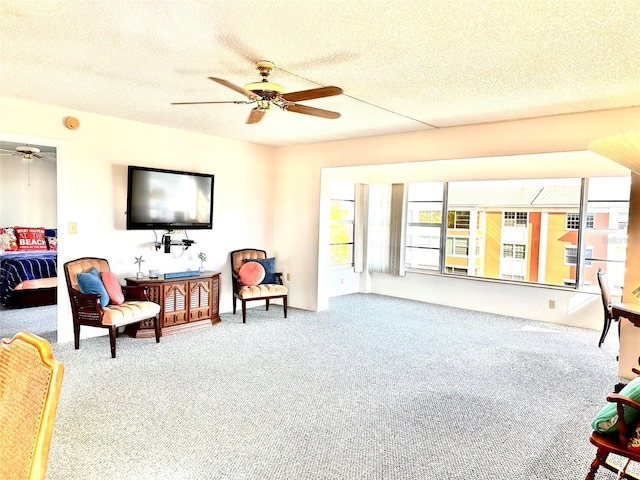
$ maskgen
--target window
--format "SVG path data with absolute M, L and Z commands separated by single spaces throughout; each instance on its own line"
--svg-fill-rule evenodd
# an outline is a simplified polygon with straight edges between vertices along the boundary
M 577 213 L 579 222 L 583 180 L 579 178 L 562 178 L 557 179 L 538 179 L 449 182 L 446 186 L 448 211 L 453 212 L 469 211 L 471 224 L 480 226 L 468 231 L 469 251 L 475 253 L 462 265 L 460 255 L 455 263 L 448 259 L 447 265 L 466 266 L 470 273 L 478 271 L 477 277 L 563 286 L 565 279 L 577 278 L 578 274 L 575 266 L 566 265 L 563 258 L 565 246 L 578 244 L 579 229 L 567 233 L 567 214 Z M 463 237 L 462 231 L 449 231 L 449 237 Z
M 566 216 L 566 230 L 575 230 L 579 229 L 579 222 L 580 214 L 578 213 L 567 213 Z
M 624 177 L 600 177 L 587 179 L 587 196 L 586 229 L 584 233 L 585 256 L 581 271 L 581 284 L 585 285 L 592 284 L 594 290 L 598 290 L 597 275 L 597 269 L 601 268 L 606 271 L 610 286 L 616 294 L 620 294 L 620 286 L 624 284 L 624 276 L 627 240 L 627 226 L 629 210 L 629 201 L 631 180 L 629 175 Z
M 512 212 L 504 212 L 504 227 L 527 227 L 528 221 L 528 212 L 516 212 L 510 211 Z
M 332 182 L 332 188 L 330 237 L 330 265 L 353 265 L 354 230 L 355 222 L 355 184 L 350 182 Z
M 503 244 L 503 258 L 525 259 L 526 255 L 526 246 L 518 244 Z
M 409 184 L 409 193 L 406 247 L 406 268 L 452 273 L 454 269 L 466 270 L 468 274 L 480 277 L 563 286 L 597 285 L 597 267 L 605 268 L 612 284 L 622 285 L 623 281 L 630 186 L 630 176 L 621 177 L 584 179 L 576 178 L 416 183 Z M 577 245 L 585 245 L 583 258 L 579 258 L 580 253 Z M 443 236 L 447 237 L 444 243 L 445 252 L 440 251 Z M 439 215 L 446 204 L 446 216 Z M 586 199 L 586 212 L 580 209 Z
M 470 227 L 470 211 L 448 211 L 448 228 L 455 229 L 464 229 L 468 230 Z
M 580 213 L 567 213 L 566 230 L 574 230 L 579 228 L 579 223 Z M 590 229 L 594 229 L 594 222 L 595 218 L 593 213 L 587 213 L 585 217 L 585 224 L 586 228 Z
M 466 268 L 452 267 L 446 267 L 445 269 L 445 273 L 457 275 L 466 275 L 468 274 L 468 270 Z
M 469 248 L 469 239 L 462 237 L 448 237 L 446 241 L 446 251 L 447 255 L 455 255 L 468 256 Z
M 405 267 L 411 268 L 440 271 L 440 249 L 442 222 L 443 200 L 444 186 L 442 182 L 426 182 L 424 183 L 411 183 L 408 188 L 406 241 L 405 256 Z

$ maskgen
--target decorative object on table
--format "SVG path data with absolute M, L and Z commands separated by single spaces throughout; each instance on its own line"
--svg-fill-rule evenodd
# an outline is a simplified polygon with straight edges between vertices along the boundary
M 201 262 L 200 269 L 199 267 L 200 272 L 203 272 L 205 270 L 204 263 L 205 261 L 206 263 L 207 258 L 206 254 L 204 252 L 200 252 L 197 254 L 197 258 L 199 258 Z
M 149 278 L 154 279 L 158 278 L 159 276 L 159 270 L 157 269 L 150 269 L 149 272 Z
M 134 263 L 138 265 L 137 279 L 138 278 L 143 278 L 144 276 L 144 275 L 141 270 L 141 265 L 144 261 L 142 257 L 142 256 L 138 257 L 135 257 L 135 260 L 136 259 Z

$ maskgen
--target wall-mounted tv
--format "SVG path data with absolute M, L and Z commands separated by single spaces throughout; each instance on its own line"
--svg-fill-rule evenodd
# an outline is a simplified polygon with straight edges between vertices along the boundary
M 135 166 L 128 166 L 126 225 L 127 230 L 164 229 L 168 230 L 181 229 L 212 229 L 212 224 L 214 184 L 214 175 L 208 174 Z

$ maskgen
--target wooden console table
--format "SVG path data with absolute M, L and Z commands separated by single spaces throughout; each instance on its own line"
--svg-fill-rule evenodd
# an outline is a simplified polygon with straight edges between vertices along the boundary
M 129 277 L 125 279 L 127 286 L 144 286 L 148 287 L 149 300 L 159 304 L 161 308 L 159 315 L 160 335 L 166 335 L 208 326 L 220 322 L 219 307 L 220 272 L 204 271 L 197 276 L 170 279 L 142 277 L 144 278 Z M 140 326 L 132 325 L 126 329 L 126 333 L 135 337 L 154 337 L 153 321 L 143 321 Z

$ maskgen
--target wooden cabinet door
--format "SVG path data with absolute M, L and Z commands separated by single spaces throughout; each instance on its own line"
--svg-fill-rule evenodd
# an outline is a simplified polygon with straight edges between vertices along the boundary
M 211 318 L 212 294 L 212 283 L 211 278 L 206 278 L 204 279 L 189 281 L 189 321 L 194 321 Z
M 187 282 L 182 282 L 180 283 L 171 283 L 163 285 L 163 296 L 164 300 L 163 307 L 163 327 L 166 327 L 184 323 L 188 321 L 188 309 L 187 300 L 188 296 L 187 287 Z

